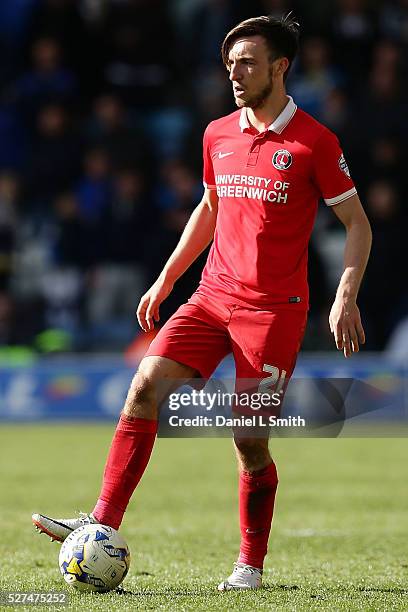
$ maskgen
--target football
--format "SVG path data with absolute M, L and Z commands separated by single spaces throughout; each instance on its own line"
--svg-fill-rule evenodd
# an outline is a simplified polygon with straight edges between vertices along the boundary
M 106 592 L 114 589 L 124 580 L 130 565 L 130 551 L 125 541 L 119 533 L 114 529 L 105 525 L 97 524 L 83 525 L 71 533 L 62 544 L 59 556 L 59 567 L 66 583 L 81 591 L 89 591 Z

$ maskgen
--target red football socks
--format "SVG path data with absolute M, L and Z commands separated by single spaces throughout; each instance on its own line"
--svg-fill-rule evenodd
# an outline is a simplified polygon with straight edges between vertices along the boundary
M 275 497 L 278 483 L 278 478 L 275 464 L 272 463 L 264 469 L 254 472 L 241 472 L 239 478 L 239 505 L 241 540 L 238 562 L 247 564 L 262 570 L 265 556 L 267 552 L 268 540 L 272 521 Z
M 150 420 L 139 418 L 131 419 L 121 416 L 114 435 L 105 467 L 102 489 L 98 500 L 92 514 L 98 522 L 118 529 L 130 499 L 146 468 L 153 448 L 158 426 L 157 420 Z

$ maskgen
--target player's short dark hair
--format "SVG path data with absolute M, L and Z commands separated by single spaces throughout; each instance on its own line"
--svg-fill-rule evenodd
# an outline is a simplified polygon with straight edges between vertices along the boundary
M 226 36 L 222 44 L 221 53 L 224 64 L 228 64 L 230 50 L 234 43 L 242 37 L 257 36 L 263 37 L 269 49 L 271 61 L 285 56 L 289 61 L 289 65 L 284 76 L 285 81 L 289 70 L 298 50 L 299 28 L 299 24 L 292 17 L 290 13 L 280 19 L 270 16 L 261 16 L 244 20 L 232 29 Z

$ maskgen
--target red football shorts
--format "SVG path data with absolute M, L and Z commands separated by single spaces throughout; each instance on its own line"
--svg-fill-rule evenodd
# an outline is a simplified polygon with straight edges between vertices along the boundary
M 225 356 L 232 352 L 236 367 L 236 379 L 265 379 L 265 377 L 283 377 L 288 381 L 293 371 L 306 326 L 307 312 L 299 309 L 292 309 L 287 305 L 274 307 L 273 310 L 264 310 L 225 303 L 222 299 L 216 301 L 194 294 L 187 304 L 182 305 L 163 327 L 150 345 L 145 356 L 162 356 L 173 360 L 197 370 L 199 378 L 208 379 Z

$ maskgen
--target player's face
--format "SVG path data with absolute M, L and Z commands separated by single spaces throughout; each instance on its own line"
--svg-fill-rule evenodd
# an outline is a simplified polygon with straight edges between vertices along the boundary
M 231 48 L 227 68 L 230 80 L 232 82 L 235 101 L 238 107 L 250 107 L 255 109 L 263 106 L 267 100 L 272 94 L 274 87 L 274 81 L 277 65 L 282 59 L 271 61 L 270 54 L 264 39 L 260 36 L 254 36 L 237 40 Z

